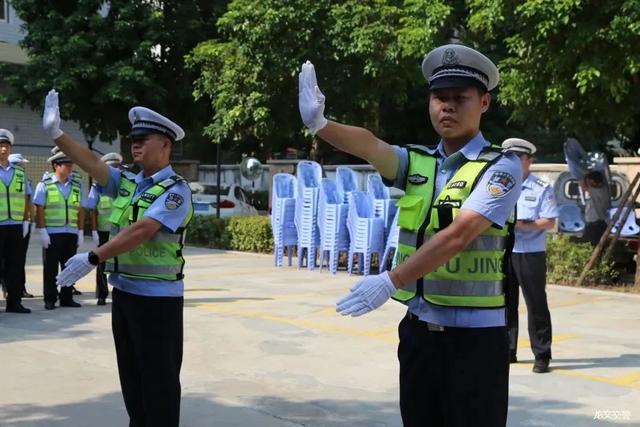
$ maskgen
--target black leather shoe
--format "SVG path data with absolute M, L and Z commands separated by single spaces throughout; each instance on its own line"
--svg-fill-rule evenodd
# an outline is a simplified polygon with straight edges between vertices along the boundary
M 536 359 L 532 370 L 535 373 L 545 373 L 549 372 L 549 359 Z
M 81 307 L 81 304 L 78 303 L 72 300 L 70 301 L 62 302 L 61 300 L 60 305 L 62 307 Z
M 106 301 L 105 298 L 98 298 L 97 304 L 98 306 L 102 306 L 106 305 Z
M 45 310 L 53 310 L 57 307 L 55 307 L 55 302 L 47 301 L 49 302 L 45 302 Z
M 22 294 L 22 298 L 32 298 L 35 296 L 29 293 L 25 290 L 24 290 Z
M 75 295 L 82 295 L 82 292 L 76 289 L 75 286 L 72 286 L 72 294 Z
M 517 363 L 517 357 L 515 352 L 511 352 L 509 358 L 509 362 L 510 364 Z
M 20 303 L 14 303 L 16 304 L 7 305 L 6 310 L 6 312 L 17 313 L 29 313 L 32 311 L 31 310 L 25 307 Z

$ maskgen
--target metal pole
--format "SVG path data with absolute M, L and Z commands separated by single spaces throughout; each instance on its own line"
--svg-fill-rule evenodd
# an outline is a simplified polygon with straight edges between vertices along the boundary
M 216 149 L 216 161 L 217 167 L 216 171 L 217 177 L 217 187 L 216 208 L 216 218 L 220 218 L 220 208 L 221 174 L 221 142 L 218 141 Z

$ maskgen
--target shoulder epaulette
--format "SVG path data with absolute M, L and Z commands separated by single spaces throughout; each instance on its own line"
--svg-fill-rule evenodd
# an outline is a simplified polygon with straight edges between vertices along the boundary
M 121 176 L 123 176 L 127 179 L 132 181 L 135 180 L 135 176 L 137 175 L 129 171 L 121 171 Z
M 538 178 L 535 181 L 535 183 L 543 187 L 544 187 L 548 185 L 547 182 L 544 181 Z
M 495 147 L 487 147 L 481 152 L 476 160 L 478 161 L 482 161 L 491 162 L 497 159 L 503 155 L 502 151 L 494 148 Z

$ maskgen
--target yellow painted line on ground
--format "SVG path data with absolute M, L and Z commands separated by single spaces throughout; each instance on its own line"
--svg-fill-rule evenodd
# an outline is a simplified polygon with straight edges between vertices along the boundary
M 199 307 L 219 314 L 271 321 L 322 332 L 337 333 L 355 337 L 371 338 L 393 344 L 397 344 L 398 340 L 396 335 L 391 333 L 386 328 L 381 330 L 365 330 L 340 326 L 306 319 L 299 319 L 275 315 L 262 312 L 246 310 L 239 310 L 236 308 L 222 308 L 223 303 L 207 303 L 197 306 Z
M 577 336 L 573 334 L 563 334 L 561 335 L 553 336 L 552 339 L 552 343 L 556 343 L 573 339 Z M 530 345 L 530 340 L 526 338 L 523 338 L 518 340 L 518 347 L 521 348 L 527 347 L 527 349 Z
M 573 371 L 575 370 L 567 370 L 560 368 L 552 368 L 552 373 L 556 373 L 562 375 L 575 378 L 605 383 L 628 388 L 640 389 L 640 372 L 635 372 L 619 376 L 611 377 L 607 377 L 603 376 L 586 374 Z

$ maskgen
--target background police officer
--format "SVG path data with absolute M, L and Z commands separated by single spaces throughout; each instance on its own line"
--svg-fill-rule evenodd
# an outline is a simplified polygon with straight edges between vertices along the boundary
M 519 298 L 518 285 L 522 288 L 523 295 L 526 303 L 528 316 L 528 329 L 531 347 L 535 357 L 533 372 L 538 373 L 548 372 L 548 368 L 551 357 L 552 327 L 546 292 L 546 239 L 547 231 L 555 228 L 558 211 L 552 186 L 529 172 L 536 148 L 531 142 L 517 138 L 509 138 L 503 142 L 502 147 L 506 150 L 514 153 L 520 158 L 523 171 L 523 179 L 521 192 L 517 205 L 517 217 L 514 249 L 509 266 L 507 300 L 507 320 L 510 344 L 510 362 L 517 363 L 518 317 Z
M 21 282 L 24 271 L 24 261 L 23 257 L 24 239 L 29 229 L 27 194 L 27 179 L 24 169 L 18 165 L 9 162 L 9 157 L 14 140 L 13 134 L 5 129 L 0 129 L 0 194 L 0 235 L 0 262 L 4 268 L 4 277 L 7 291 L 6 312 L 21 313 L 31 312 L 21 304 L 22 294 L 22 287 Z
M 423 74 L 429 84 L 429 111 L 432 125 L 441 137 L 438 147 L 394 147 L 379 139 L 366 129 L 339 124 L 324 118 L 324 97 L 318 87 L 313 65 L 308 62 L 302 66 L 299 78 L 299 107 L 303 121 L 310 131 L 340 149 L 369 161 L 385 179 L 407 192 L 400 202 L 400 241 L 398 252 L 404 254 L 402 261 L 392 272 L 366 277 L 355 285 L 349 294 L 337 303 L 337 311 L 345 315 L 358 316 L 382 306 L 395 292 L 408 306 L 408 313 L 399 326 L 400 404 L 404 426 L 502 426 L 506 424 L 508 400 L 508 342 L 505 323 L 504 277 L 500 265 L 508 254 L 508 219 L 512 214 L 518 197 L 522 176 L 520 163 L 516 157 L 489 146 L 479 130 L 481 115 L 489 109 L 491 97 L 489 93 L 498 84 L 498 70 L 492 62 L 479 52 L 461 45 L 446 45 L 431 51 L 422 63 Z
M 94 183 L 91 188 L 88 198 L 88 205 L 91 210 L 91 214 L 92 234 L 94 242 L 99 246 L 103 245 L 108 241 L 111 227 L 110 218 L 112 208 L 113 198 L 103 193 L 103 188 L 96 183 Z M 101 262 L 96 269 L 96 289 L 97 305 L 105 305 L 109 292 L 107 279 L 105 271 L 105 263 Z M 104 155 L 101 159 L 106 164 L 115 168 L 119 168 L 123 159 L 119 153 L 112 152 Z
M 33 298 L 33 295 L 26 290 L 26 274 L 25 269 L 26 259 L 29 243 L 32 228 L 32 224 L 35 220 L 35 213 L 33 203 L 32 204 L 33 190 L 32 181 L 27 177 L 26 184 L 26 192 L 27 214 L 23 226 L 26 231 L 23 240 L 23 256 L 21 264 L 22 266 L 21 282 L 22 296 L 24 298 Z M 9 162 L 22 166 L 24 164 L 29 163 L 29 160 L 19 153 L 14 153 L 9 156 Z
M 104 188 L 104 194 L 114 197 L 113 210 L 111 217 L 112 233 L 109 241 L 92 252 L 79 254 L 69 260 L 64 271 L 57 277 L 60 286 L 67 286 L 87 274 L 102 261 L 107 261 L 107 270 L 113 271 L 108 280 L 114 287 L 112 298 L 112 325 L 122 391 L 131 426 L 178 426 L 180 407 L 180 384 L 179 377 L 182 360 L 183 330 L 183 266 L 182 247 L 184 232 L 192 214 L 191 193 L 188 184 L 174 172 L 169 162 L 172 145 L 184 137 L 184 132 L 179 126 L 156 112 L 143 107 L 133 107 L 128 114 L 133 128 L 130 133 L 132 159 L 143 170 L 136 175 L 108 166 L 85 146 L 78 143 L 61 131 L 57 92 L 51 91 L 46 98 L 43 126 L 57 144 Z
M 33 203 L 36 207 L 36 225 L 39 230 L 40 241 L 43 248 L 43 293 L 46 310 L 53 310 L 58 299 L 61 307 L 81 307 L 79 303 L 73 300 L 73 293 L 71 288 L 61 287 L 59 294 L 56 283 L 56 276 L 58 272 L 70 258 L 76 254 L 78 246 L 82 244 L 85 238 L 83 233 L 85 213 L 84 209 L 87 205 L 86 197 L 79 179 L 73 175 L 73 163 L 64 152 L 59 151 L 48 159 L 52 166 L 53 173 L 45 174 L 43 179 L 36 187 Z

